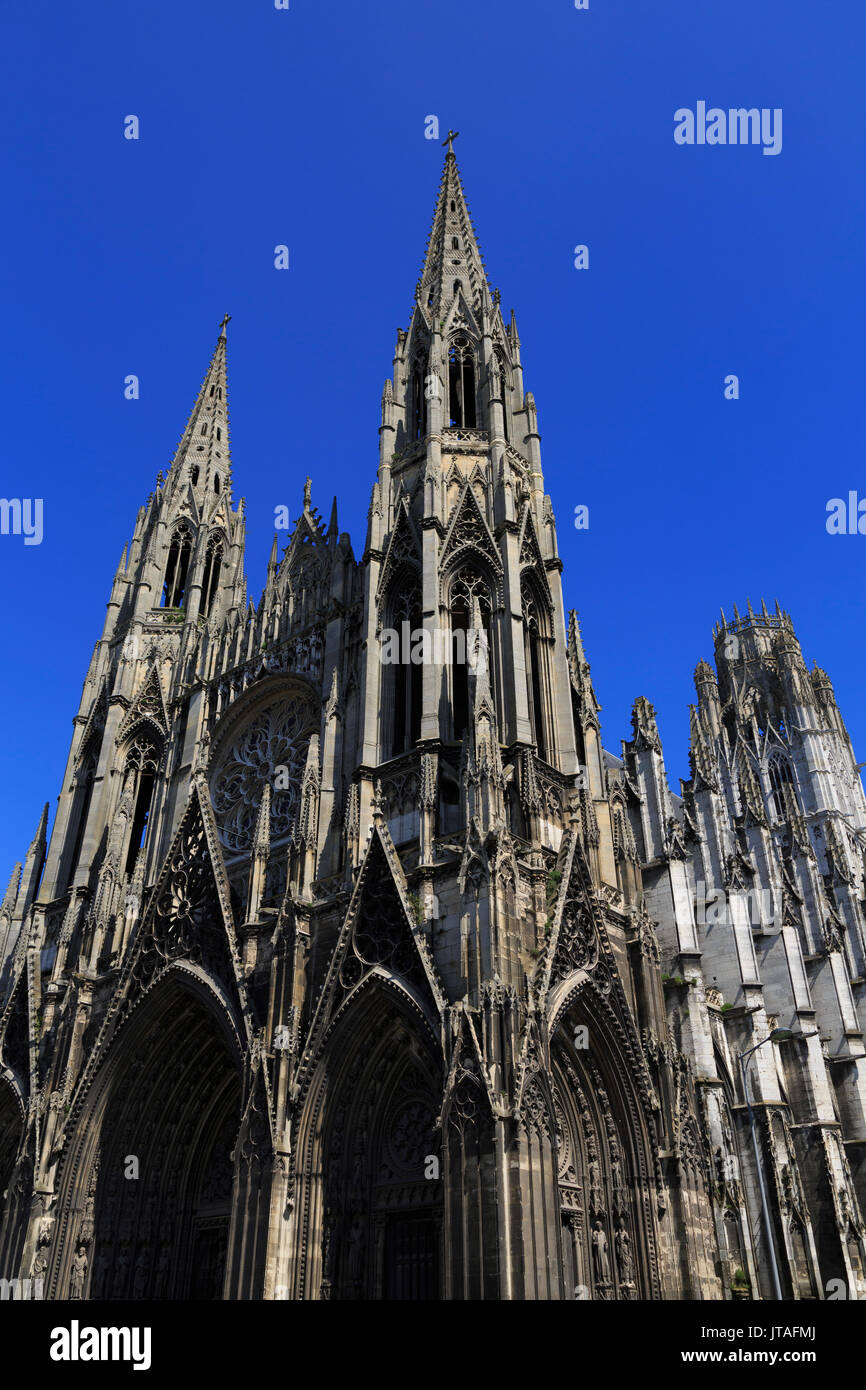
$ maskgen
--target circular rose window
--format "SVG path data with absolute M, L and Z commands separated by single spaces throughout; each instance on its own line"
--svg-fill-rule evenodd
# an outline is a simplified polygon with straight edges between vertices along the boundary
M 306 701 L 288 699 L 284 696 L 258 711 L 238 729 L 218 756 L 210 781 L 211 797 L 222 845 L 232 853 L 243 853 L 251 846 L 264 785 L 269 782 L 271 789 L 271 840 L 278 841 L 288 837 L 294 826 L 298 809 L 300 789 L 310 736 L 310 708 Z

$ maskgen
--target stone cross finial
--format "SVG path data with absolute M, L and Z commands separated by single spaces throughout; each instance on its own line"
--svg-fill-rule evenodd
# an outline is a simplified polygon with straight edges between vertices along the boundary
M 455 131 L 449 129 L 446 139 L 442 143 L 443 146 L 447 144 L 448 146 L 448 154 L 453 154 L 453 140 L 459 136 L 459 132 Z
M 226 326 L 231 320 L 231 315 L 225 314 L 220 325 L 220 337 L 226 337 Z

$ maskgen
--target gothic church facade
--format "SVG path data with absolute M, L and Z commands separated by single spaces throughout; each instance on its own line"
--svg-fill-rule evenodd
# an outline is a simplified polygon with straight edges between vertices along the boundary
M 524 387 L 518 328 L 491 292 L 450 146 L 414 307 L 383 392 L 379 452 L 363 554 L 313 507 L 309 482 L 288 546 L 273 548 L 259 604 L 246 598 L 243 503 L 232 500 L 224 327 L 173 463 L 137 516 L 85 680 L 49 844 L 46 814 L 0 905 L 0 1275 L 39 1282 L 47 1299 L 716 1299 L 773 1297 L 773 1259 L 783 1298 L 864 1297 L 866 1176 L 864 793 L 828 677 L 806 667 L 789 618 L 777 609 L 723 619 L 715 633 L 715 665 L 697 665 L 689 782 L 670 791 L 652 705 L 639 698 L 619 757 L 603 749 L 595 692 L 575 616 L 565 619 L 554 514 L 544 487 L 535 399 Z M 384 633 L 409 630 L 483 640 L 486 661 L 382 661 Z M 765 1225 L 738 1055 L 758 1044 L 747 1076 L 771 1225 Z

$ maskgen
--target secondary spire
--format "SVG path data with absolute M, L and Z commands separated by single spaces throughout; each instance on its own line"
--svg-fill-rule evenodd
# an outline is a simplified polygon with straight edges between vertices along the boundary
M 459 133 L 450 129 L 446 141 L 447 151 L 422 273 L 416 289 L 416 298 L 427 316 L 439 315 L 460 295 L 474 312 L 480 309 L 482 302 L 489 303 L 491 298 L 485 269 L 462 186 L 453 144 Z
M 216 496 L 230 494 L 231 472 L 227 394 L 226 328 L 232 317 L 226 313 L 219 326 L 219 335 L 210 364 L 171 465 L 166 485 L 172 492 L 191 484 Z

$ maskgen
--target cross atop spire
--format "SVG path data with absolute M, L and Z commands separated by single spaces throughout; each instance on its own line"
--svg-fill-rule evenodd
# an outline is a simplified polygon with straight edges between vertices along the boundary
M 458 132 L 449 130 L 447 142 L 448 147 L 422 273 L 416 292 L 417 299 L 428 315 L 448 308 L 459 293 L 477 311 L 482 302 L 491 303 L 490 292 L 485 269 L 462 186 L 456 159 L 452 146 Z
M 449 129 L 446 140 L 442 142 L 443 148 L 447 143 L 448 147 L 448 154 L 453 156 L 453 140 L 459 136 L 459 131 L 454 131 Z
M 227 325 L 231 320 L 231 315 L 225 314 L 220 325 L 220 333 L 219 337 L 222 339 L 226 339 L 226 329 Z

